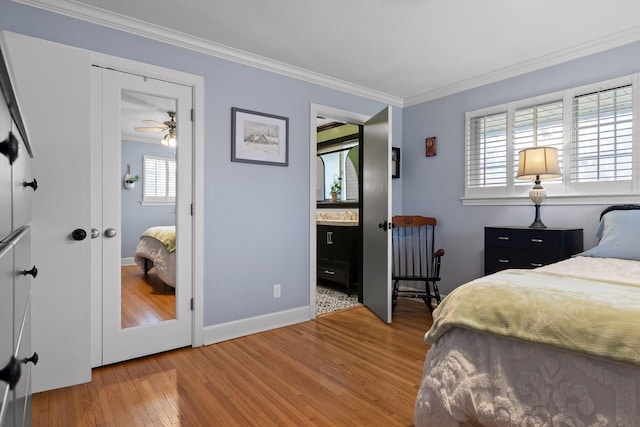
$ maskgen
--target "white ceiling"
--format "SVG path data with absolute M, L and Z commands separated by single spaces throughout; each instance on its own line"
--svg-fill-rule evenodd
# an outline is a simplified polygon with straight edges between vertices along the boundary
M 329 0 L 15 0 L 179 45 L 384 101 L 393 105 L 406 106 L 635 41 L 640 39 L 640 0 L 363 0 L 357 1 Z

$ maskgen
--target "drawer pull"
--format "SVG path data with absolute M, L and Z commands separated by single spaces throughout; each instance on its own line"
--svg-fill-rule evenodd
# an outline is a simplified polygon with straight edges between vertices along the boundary
M 32 365 L 36 365 L 38 363 L 39 357 L 37 353 L 35 351 L 31 357 L 22 359 L 21 363 L 25 364 L 30 362 L 34 364 Z
M 5 155 L 8 159 L 10 164 L 12 165 L 18 156 L 19 150 L 19 143 L 16 137 L 10 132 L 8 136 L 4 141 L 0 142 L 0 154 Z
M 500 236 L 499 235 L 498 240 L 502 240 L 507 241 L 509 240 L 509 237 L 507 236 Z
M 530 238 L 531 242 L 536 243 L 543 243 L 543 239 L 536 239 L 532 238 L 531 240 Z
M 17 359 L 13 355 L 8 363 L 0 372 L 0 380 L 1 380 L 9 384 L 9 389 L 13 390 L 15 386 L 19 381 L 21 376 L 21 369 L 20 364 Z
M 22 274 L 26 276 L 26 275 L 30 275 L 34 278 L 36 278 L 38 271 L 35 265 L 34 267 L 33 265 L 32 269 L 28 270 L 23 270 Z
M 324 273 L 326 274 L 333 275 L 336 273 L 334 272 L 329 270 L 325 270 Z
M 37 191 L 38 185 L 37 181 L 35 178 L 30 182 L 23 182 L 23 187 L 31 187 L 35 193 L 36 189 Z
M 498 262 L 503 263 L 509 263 L 509 260 L 507 259 L 498 259 Z
M 333 243 L 332 238 L 333 232 L 330 231 L 326 233 L 326 241 L 328 245 L 332 245 Z
M 531 266 L 536 267 L 540 267 L 544 265 L 541 263 L 530 263 Z

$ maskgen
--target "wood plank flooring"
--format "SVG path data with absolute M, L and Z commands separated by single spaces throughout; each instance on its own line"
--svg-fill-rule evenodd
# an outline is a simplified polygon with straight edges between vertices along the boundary
M 121 327 L 124 328 L 156 323 L 166 320 L 175 319 L 175 293 L 174 289 L 164 284 L 157 276 L 153 268 L 146 276 L 137 265 L 121 266 Z
M 422 340 L 431 323 L 431 317 L 423 302 L 399 299 L 392 325 L 385 324 L 363 306 L 329 314 L 307 322 L 199 348 L 186 348 L 95 369 L 91 383 L 35 394 L 33 398 L 33 426 L 372 426 L 408 426 L 413 424 L 413 407 L 422 374 L 422 367 L 428 347 Z

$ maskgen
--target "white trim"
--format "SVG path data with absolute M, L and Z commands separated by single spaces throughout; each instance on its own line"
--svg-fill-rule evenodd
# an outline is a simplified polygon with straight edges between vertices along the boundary
M 567 49 L 517 64 L 460 82 L 443 87 L 404 99 L 404 107 L 408 107 L 485 85 L 501 81 L 510 78 L 584 57 L 635 42 L 640 38 L 640 27 L 635 27 L 598 40 L 592 41 Z
M 208 345 L 249 335 L 308 321 L 309 306 L 305 306 L 297 308 L 274 313 L 267 314 L 209 326 L 204 328 L 204 339 L 203 344 Z
M 217 57 L 259 69 L 271 72 L 366 98 L 399 107 L 403 106 L 402 98 L 298 67 L 257 55 L 200 38 L 192 36 L 133 18 L 111 12 L 89 5 L 62 0 L 13 0 L 16 2 L 129 33 L 205 54 Z
M 596 205 L 625 204 L 640 203 L 640 194 L 621 194 L 599 195 L 561 196 L 553 196 L 548 194 L 541 206 L 550 205 Z M 463 206 L 497 206 L 520 205 L 532 205 L 531 199 L 527 196 L 519 197 L 460 197 Z
M 121 258 L 121 266 L 131 266 L 136 265 L 134 257 L 127 257 L 125 258 Z
M 84 4 L 65 0 L 14 0 L 12 1 L 111 28 L 242 64 L 316 84 L 398 107 L 408 107 L 534 71 L 635 42 L 640 38 L 640 27 L 633 28 L 593 41 L 494 71 L 486 74 L 421 93 L 411 97 L 403 98 L 368 88 L 253 54 L 162 27 Z

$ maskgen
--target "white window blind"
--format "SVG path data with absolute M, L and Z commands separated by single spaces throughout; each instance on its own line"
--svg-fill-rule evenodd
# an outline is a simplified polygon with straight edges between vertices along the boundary
M 513 159 L 513 178 L 517 175 L 519 163 L 518 155 L 521 150 L 533 147 L 553 147 L 557 149 L 558 153 L 558 160 L 562 170 L 563 148 L 563 100 L 557 101 L 516 109 L 514 116 Z M 531 185 L 526 181 L 517 181 L 522 184 Z M 558 177 L 557 181 L 562 180 Z
M 176 163 L 174 159 L 168 158 L 144 155 L 143 160 L 143 201 L 150 203 L 175 203 L 176 193 Z
M 503 186 L 507 184 L 507 112 L 502 112 L 495 114 L 477 116 L 469 118 L 467 139 L 468 143 L 467 152 L 467 187 L 478 187 Z
M 632 85 L 599 91 L 574 97 L 573 105 L 572 154 L 570 177 L 572 181 L 577 182 L 630 180 L 632 176 L 632 141 L 633 113 L 632 109 L 633 97 Z

